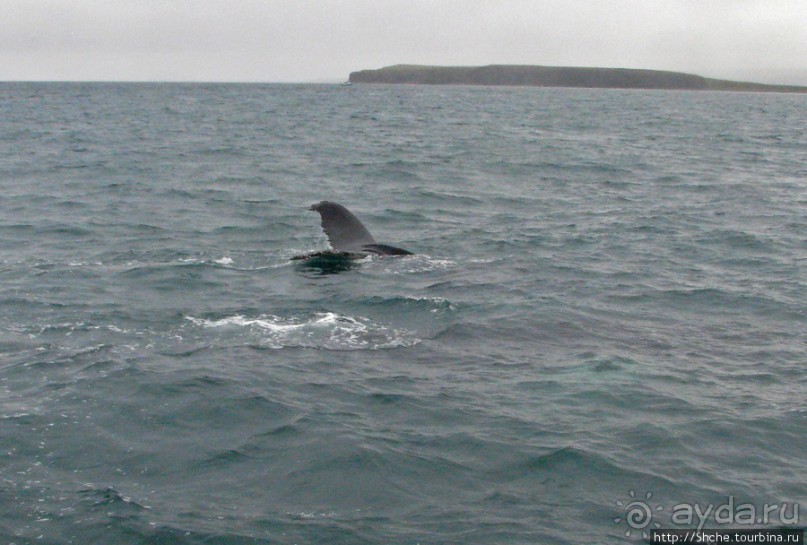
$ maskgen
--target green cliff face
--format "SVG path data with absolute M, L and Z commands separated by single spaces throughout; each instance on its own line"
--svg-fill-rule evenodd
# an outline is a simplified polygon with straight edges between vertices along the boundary
M 350 73 L 350 82 L 356 83 L 451 85 L 486 85 L 643 89 L 790 92 L 807 92 L 807 87 L 770 85 L 710 79 L 695 75 L 675 72 L 632 69 L 494 65 L 478 67 L 451 67 L 404 65 L 397 65 L 376 70 L 364 70 Z

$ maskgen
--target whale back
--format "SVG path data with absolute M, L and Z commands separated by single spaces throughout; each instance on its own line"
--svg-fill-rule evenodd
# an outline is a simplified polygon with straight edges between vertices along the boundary
M 328 201 L 323 201 L 311 206 L 310 209 L 319 213 L 321 217 L 321 225 L 328 238 L 333 249 L 338 251 L 349 252 L 361 252 L 366 245 L 375 245 L 376 241 L 366 228 L 350 211 L 340 204 Z

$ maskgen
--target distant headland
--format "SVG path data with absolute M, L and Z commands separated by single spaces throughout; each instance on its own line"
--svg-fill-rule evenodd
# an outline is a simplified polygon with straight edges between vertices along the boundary
M 451 85 L 520 86 L 633 89 L 760 92 L 807 93 L 807 87 L 730 81 L 706 78 L 701 76 L 676 72 L 638 69 L 606 68 L 558 67 L 521 65 L 494 65 L 474 67 L 407 65 L 396 65 L 374 70 L 364 70 L 350 73 L 350 83 Z

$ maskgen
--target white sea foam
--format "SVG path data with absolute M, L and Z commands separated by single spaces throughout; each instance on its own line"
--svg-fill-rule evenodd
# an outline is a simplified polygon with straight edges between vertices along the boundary
M 300 318 L 285 318 L 273 315 L 264 315 L 254 318 L 238 315 L 217 319 L 209 319 L 186 317 L 193 324 L 206 328 L 225 328 L 244 329 L 248 334 L 257 336 L 261 344 L 271 348 L 300 347 L 319 348 L 329 350 L 371 350 L 396 347 L 411 346 L 421 341 L 412 332 L 393 328 L 373 321 L 367 318 L 342 315 L 332 312 L 318 312 L 308 317 Z
M 456 261 L 449 259 L 436 258 L 426 255 L 409 256 L 404 259 L 391 259 L 379 260 L 383 265 L 386 273 L 391 274 L 404 274 L 425 272 L 451 269 L 457 265 Z

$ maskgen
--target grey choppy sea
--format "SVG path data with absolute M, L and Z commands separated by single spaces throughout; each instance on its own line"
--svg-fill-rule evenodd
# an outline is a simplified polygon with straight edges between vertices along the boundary
M 761 516 L 734 521 L 734 527 L 802 527 L 797 509 L 807 501 L 807 378 L 807 97 L 802 95 L 517 88 L 162 84 L 0 84 L 0 540 L 8 544 L 537 544 L 624 543 L 652 529 L 685 526 L 675 506 L 751 505 Z M 335 269 L 288 261 L 295 254 L 328 247 L 310 204 L 325 199 L 341 202 L 359 216 L 378 240 L 413 250 L 415 257 L 369 258 Z M 762 509 L 772 504 L 781 508 L 762 521 Z

